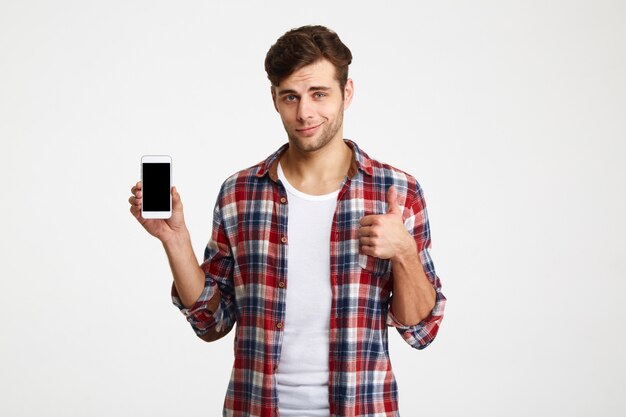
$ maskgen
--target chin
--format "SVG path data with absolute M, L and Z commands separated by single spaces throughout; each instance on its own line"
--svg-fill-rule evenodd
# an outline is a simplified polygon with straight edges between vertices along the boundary
M 313 152 L 318 150 L 322 148 L 328 144 L 331 140 L 326 140 L 322 138 L 316 137 L 312 137 L 306 138 L 298 137 L 294 135 L 290 137 L 290 142 L 299 150 L 303 152 Z

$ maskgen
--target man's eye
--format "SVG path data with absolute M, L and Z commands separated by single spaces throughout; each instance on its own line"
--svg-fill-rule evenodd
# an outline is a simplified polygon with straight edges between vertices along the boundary
M 318 98 L 325 97 L 326 95 L 325 93 L 321 92 L 317 92 L 316 94 L 315 92 L 315 97 Z
M 285 101 L 290 102 L 296 101 L 297 97 L 294 95 L 288 95 L 286 96 L 285 97 Z

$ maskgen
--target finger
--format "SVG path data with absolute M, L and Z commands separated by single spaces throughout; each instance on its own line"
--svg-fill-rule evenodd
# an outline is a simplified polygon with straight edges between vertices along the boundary
M 130 212 L 132 213 L 135 218 L 140 219 L 140 217 L 141 211 L 139 207 L 135 205 L 132 205 L 130 208 Z
M 359 237 L 373 237 L 377 235 L 376 231 L 375 231 L 374 227 L 370 226 L 362 226 L 361 228 L 360 226 L 358 233 Z
M 141 206 L 141 199 L 139 199 L 135 197 L 131 196 L 128 201 L 129 201 L 130 204 L 134 206 Z
M 359 222 L 361 226 L 370 226 L 375 223 L 374 222 L 376 218 L 379 215 L 369 215 L 362 217 Z
M 131 189 L 131 193 L 134 194 L 136 194 L 136 192 L 141 190 L 142 189 L 142 185 L 141 181 L 138 181 Z
M 361 245 L 360 248 L 362 253 L 369 256 L 375 256 L 375 254 L 374 247 L 366 245 Z
M 392 184 L 387 191 L 386 198 L 388 206 L 387 209 L 387 213 L 396 213 L 400 214 L 401 212 L 400 208 L 398 204 L 398 199 L 397 192 L 394 186 Z
M 362 237 L 358 239 L 360 240 L 359 241 L 362 246 L 368 246 L 374 247 L 376 243 L 376 238 L 368 237 Z
M 130 209 L 130 211 L 133 215 L 139 222 L 139 223 L 143 225 L 147 220 L 141 216 L 141 207 L 137 206 L 131 206 Z

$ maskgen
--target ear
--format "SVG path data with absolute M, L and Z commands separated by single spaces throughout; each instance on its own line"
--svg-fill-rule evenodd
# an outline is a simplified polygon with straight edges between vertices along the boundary
M 354 85 L 353 80 L 349 78 L 346 83 L 345 87 L 344 88 L 344 110 L 348 108 L 350 105 L 352 101 L 354 94 Z
M 275 87 L 273 86 L 271 86 L 271 94 L 273 105 L 276 111 L 278 112 L 278 110 L 276 102 L 276 94 Z

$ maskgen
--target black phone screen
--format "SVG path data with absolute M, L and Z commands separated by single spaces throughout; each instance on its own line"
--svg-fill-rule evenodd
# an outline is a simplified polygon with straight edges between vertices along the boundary
M 142 185 L 143 211 L 161 211 L 166 212 L 170 211 L 170 163 L 142 163 Z

